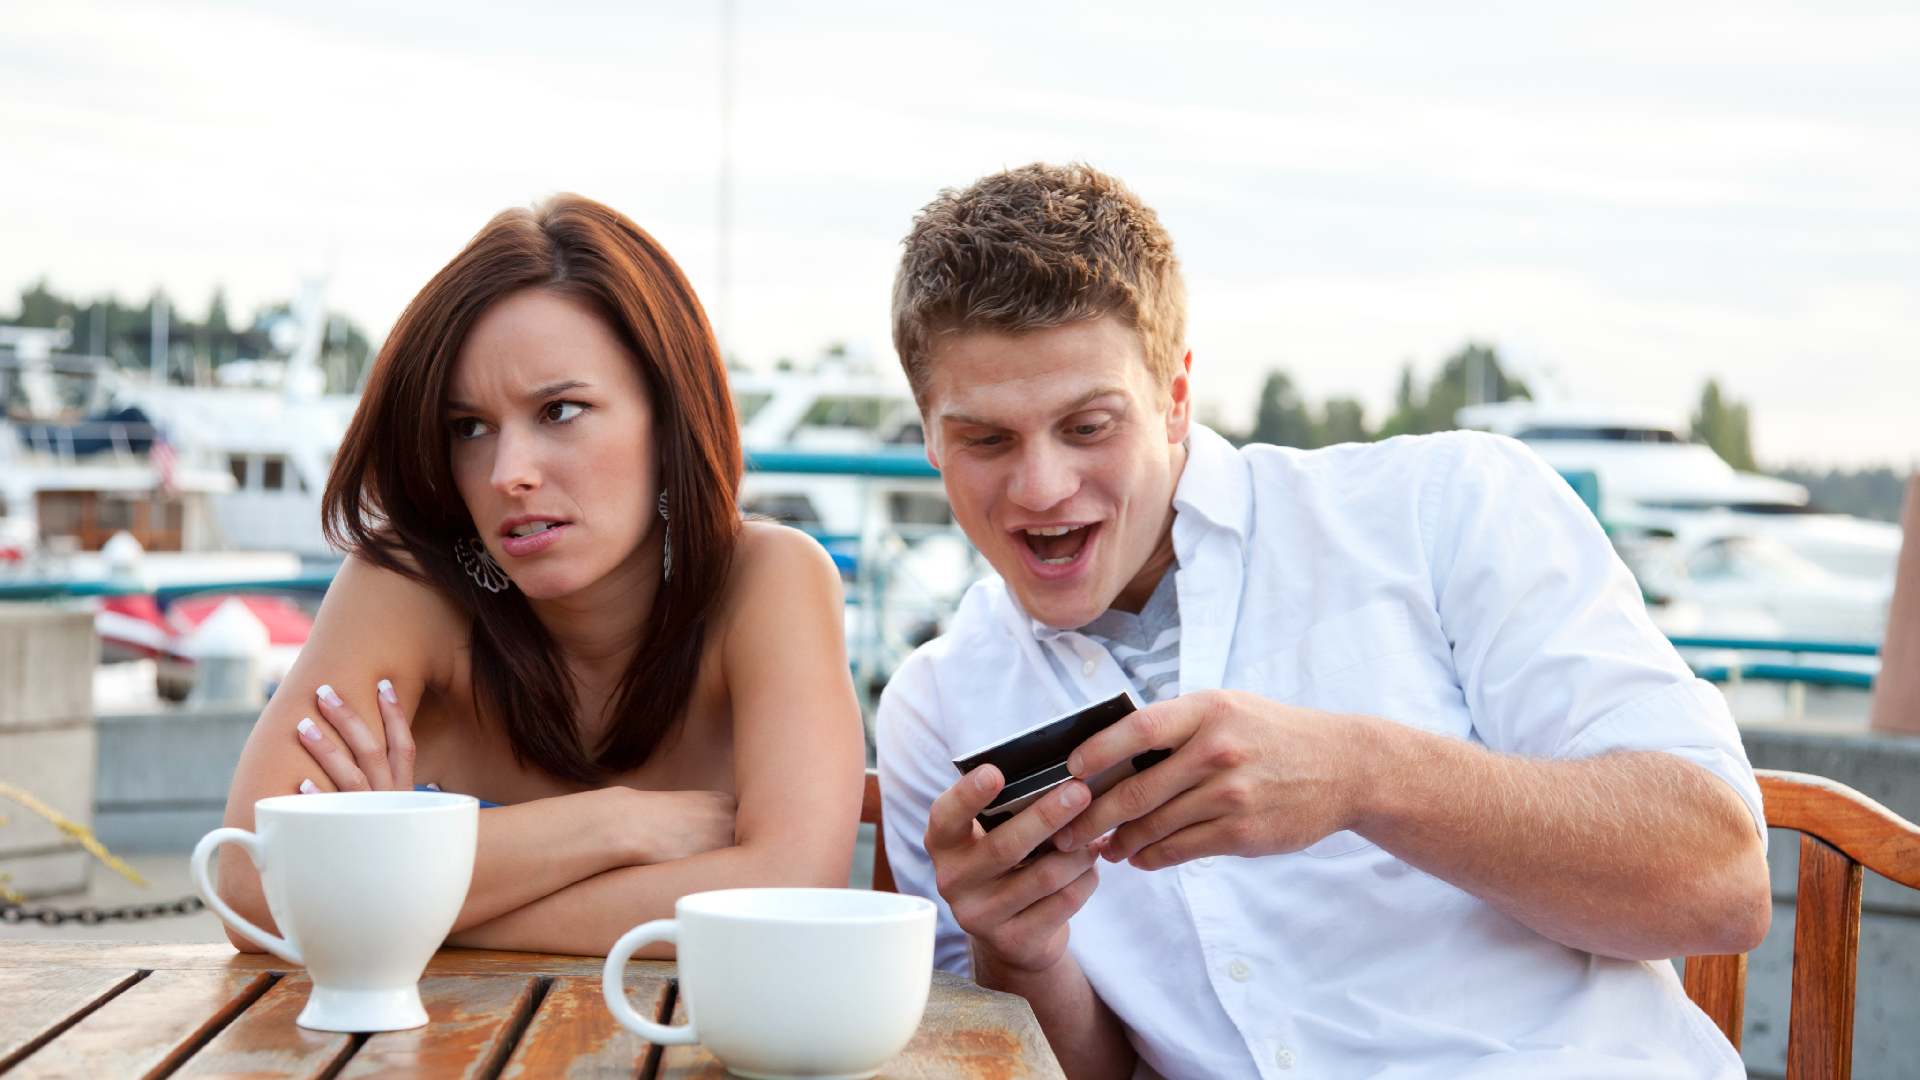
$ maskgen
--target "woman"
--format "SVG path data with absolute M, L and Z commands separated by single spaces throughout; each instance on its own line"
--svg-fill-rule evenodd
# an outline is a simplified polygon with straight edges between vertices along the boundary
M 335 463 L 324 500 L 328 535 L 349 552 L 298 661 L 253 730 L 232 785 L 225 823 L 251 829 L 255 799 L 304 791 L 435 786 L 503 805 L 483 810 L 473 882 L 451 944 L 598 955 L 636 923 L 670 915 L 675 898 L 696 890 L 741 886 L 846 884 L 857 819 L 864 745 L 843 642 L 840 579 L 827 554 L 802 532 L 740 519 L 734 502 L 742 461 L 723 363 L 694 292 L 671 258 L 631 220 L 596 202 L 565 194 L 538 207 L 499 214 L 407 307 L 387 342 Z M 230 847 L 220 859 L 220 891 L 240 914 L 272 928 L 255 867 Z

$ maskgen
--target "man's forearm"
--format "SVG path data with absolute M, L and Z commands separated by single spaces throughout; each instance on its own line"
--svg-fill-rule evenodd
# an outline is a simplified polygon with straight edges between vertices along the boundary
M 1642 959 L 1747 951 L 1764 936 L 1771 913 L 1763 845 L 1743 801 L 1721 780 L 1683 758 L 1659 752 L 1632 752 L 1574 761 L 1538 761 L 1500 755 L 1471 744 L 1372 718 L 1356 718 L 1374 763 L 1362 782 L 1355 831 L 1417 868 L 1456 885 L 1548 937 L 1578 949 L 1621 958 Z
M 1020 996 L 1028 1001 L 1055 1055 L 1070 1080 L 1124 1080 L 1132 1074 L 1136 1056 L 1121 1022 L 1093 989 L 1070 951 L 1043 972 L 1031 972 L 997 966 L 979 945 L 970 941 L 975 982 L 984 987 Z

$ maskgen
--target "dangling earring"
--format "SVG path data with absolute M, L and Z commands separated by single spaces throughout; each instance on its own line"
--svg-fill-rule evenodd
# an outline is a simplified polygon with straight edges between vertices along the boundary
M 456 560 L 470 577 L 481 587 L 496 595 L 510 587 L 511 581 L 480 539 L 476 536 L 456 541 L 454 545 Z
M 670 580 L 672 568 L 671 534 L 667 492 L 664 488 L 660 494 L 657 506 L 659 514 L 663 521 L 664 536 L 663 547 L 663 580 Z

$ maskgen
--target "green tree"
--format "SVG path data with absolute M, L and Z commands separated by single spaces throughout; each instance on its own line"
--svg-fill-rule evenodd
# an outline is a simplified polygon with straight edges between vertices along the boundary
M 1709 379 L 1703 388 L 1700 407 L 1691 419 L 1692 436 L 1695 441 L 1707 444 L 1729 465 L 1742 471 L 1758 471 L 1751 446 L 1749 412 L 1745 403 L 1731 403 L 1726 400 L 1716 379 Z
M 1411 364 L 1404 369 L 1397 398 L 1397 411 L 1382 424 L 1378 437 L 1383 438 L 1403 434 L 1426 434 L 1457 428 L 1455 413 L 1467 404 L 1505 401 L 1514 398 L 1531 398 L 1523 382 L 1508 376 L 1501 366 L 1496 351 L 1490 346 L 1471 342 L 1444 361 L 1440 371 L 1424 392 L 1416 392 Z
M 1366 429 L 1363 405 L 1357 400 L 1349 398 L 1331 398 L 1325 403 L 1320 435 L 1320 445 L 1332 445 L 1341 443 L 1370 441 L 1374 436 Z
M 1269 372 L 1262 389 L 1254 427 L 1247 441 L 1310 449 L 1318 445 L 1318 436 L 1307 407 L 1285 372 L 1276 369 Z

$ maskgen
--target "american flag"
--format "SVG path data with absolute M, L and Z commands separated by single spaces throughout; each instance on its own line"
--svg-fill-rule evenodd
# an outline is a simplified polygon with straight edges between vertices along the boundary
M 177 454 L 163 435 L 157 433 L 149 449 L 149 462 L 164 492 L 170 497 L 178 494 L 176 475 L 178 460 Z

